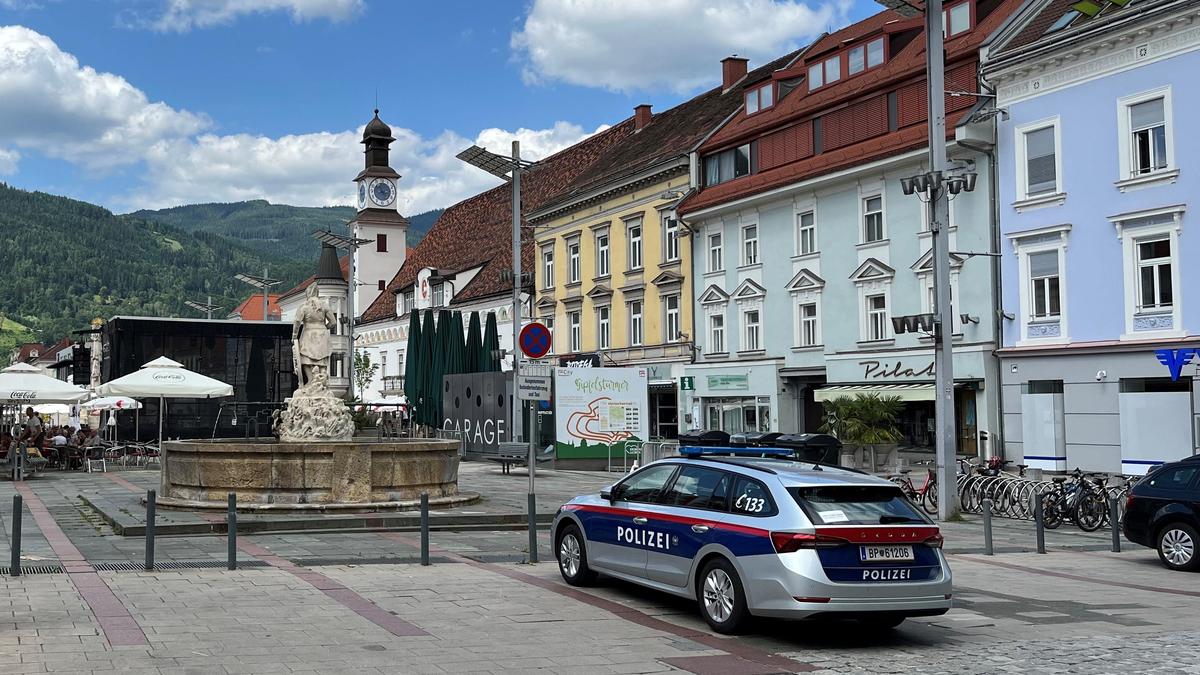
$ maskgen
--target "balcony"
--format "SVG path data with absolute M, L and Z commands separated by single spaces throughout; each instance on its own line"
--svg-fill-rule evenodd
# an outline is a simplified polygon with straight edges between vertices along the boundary
M 401 375 L 390 375 L 382 377 L 381 394 L 385 396 L 399 395 L 403 394 L 403 385 L 404 377 Z

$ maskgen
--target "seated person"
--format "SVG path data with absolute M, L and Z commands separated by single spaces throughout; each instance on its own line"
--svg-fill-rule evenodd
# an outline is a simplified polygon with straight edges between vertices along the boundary
M 68 439 L 63 430 L 61 429 L 57 429 L 52 438 L 53 445 L 57 448 L 63 447 L 68 445 Z

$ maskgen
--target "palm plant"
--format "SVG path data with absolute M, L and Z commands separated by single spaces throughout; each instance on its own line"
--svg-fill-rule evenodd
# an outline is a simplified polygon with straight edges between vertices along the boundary
M 874 458 L 875 445 L 897 443 L 902 437 L 898 425 L 902 403 L 900 398 L 892 396 L 886 397 L 875 394 L 858 394 L 853 398 L 841 397 L 825 402 L 825 422 L 821 430 L 833 435 L 846 444 L 869 448 Z

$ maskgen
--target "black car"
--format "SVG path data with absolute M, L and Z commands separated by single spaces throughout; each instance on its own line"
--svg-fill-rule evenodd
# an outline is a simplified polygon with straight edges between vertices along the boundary
M 1184 460 L 1163 465 L 1149 474 L 1131 489 L 1123 522 L 1123 532 L 1128 539 L 1138 544 L 1156 549 L 1163 564 L 1171 570 L 1200 571 L 1200 507 L 1200 455 Z

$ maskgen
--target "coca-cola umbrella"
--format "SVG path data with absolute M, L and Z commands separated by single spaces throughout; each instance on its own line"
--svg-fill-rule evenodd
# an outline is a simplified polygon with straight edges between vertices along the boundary
M 135 441 L 140 433 L 140 415 L 136 412 L 144 407 L 138 400 L 125 396 L 108 396 L 93 399 L 83 404 L 82 408 L 89 411 L 99 412 L 101 416 L 101 429 L 111 425 L 112 436 L 110 440 L 116 441 L 115 415 L 119 412 L 125 410 L 131 410 L 135 412 Z M 109 425 L 103 423 L 105 413 L 108 413 Z
M 41 370 L 28 364 L 18 363 L 3 369 L 0 373 L 0 402 L 12 405 L 32 405 L 42 403 L 72 403 L 86 399 L 91 395 L 88 390 L 43 374 Z
M 98 390 L 102 396 L 159 396 L 159 447 L 161 450 L 165 398 L 205 398 L 229 396 L 233 394 L 232 386 L 210 377 L 185 369 L 182 364 L 163 356 L 143 365 L 139 370 L 101 385 Z

